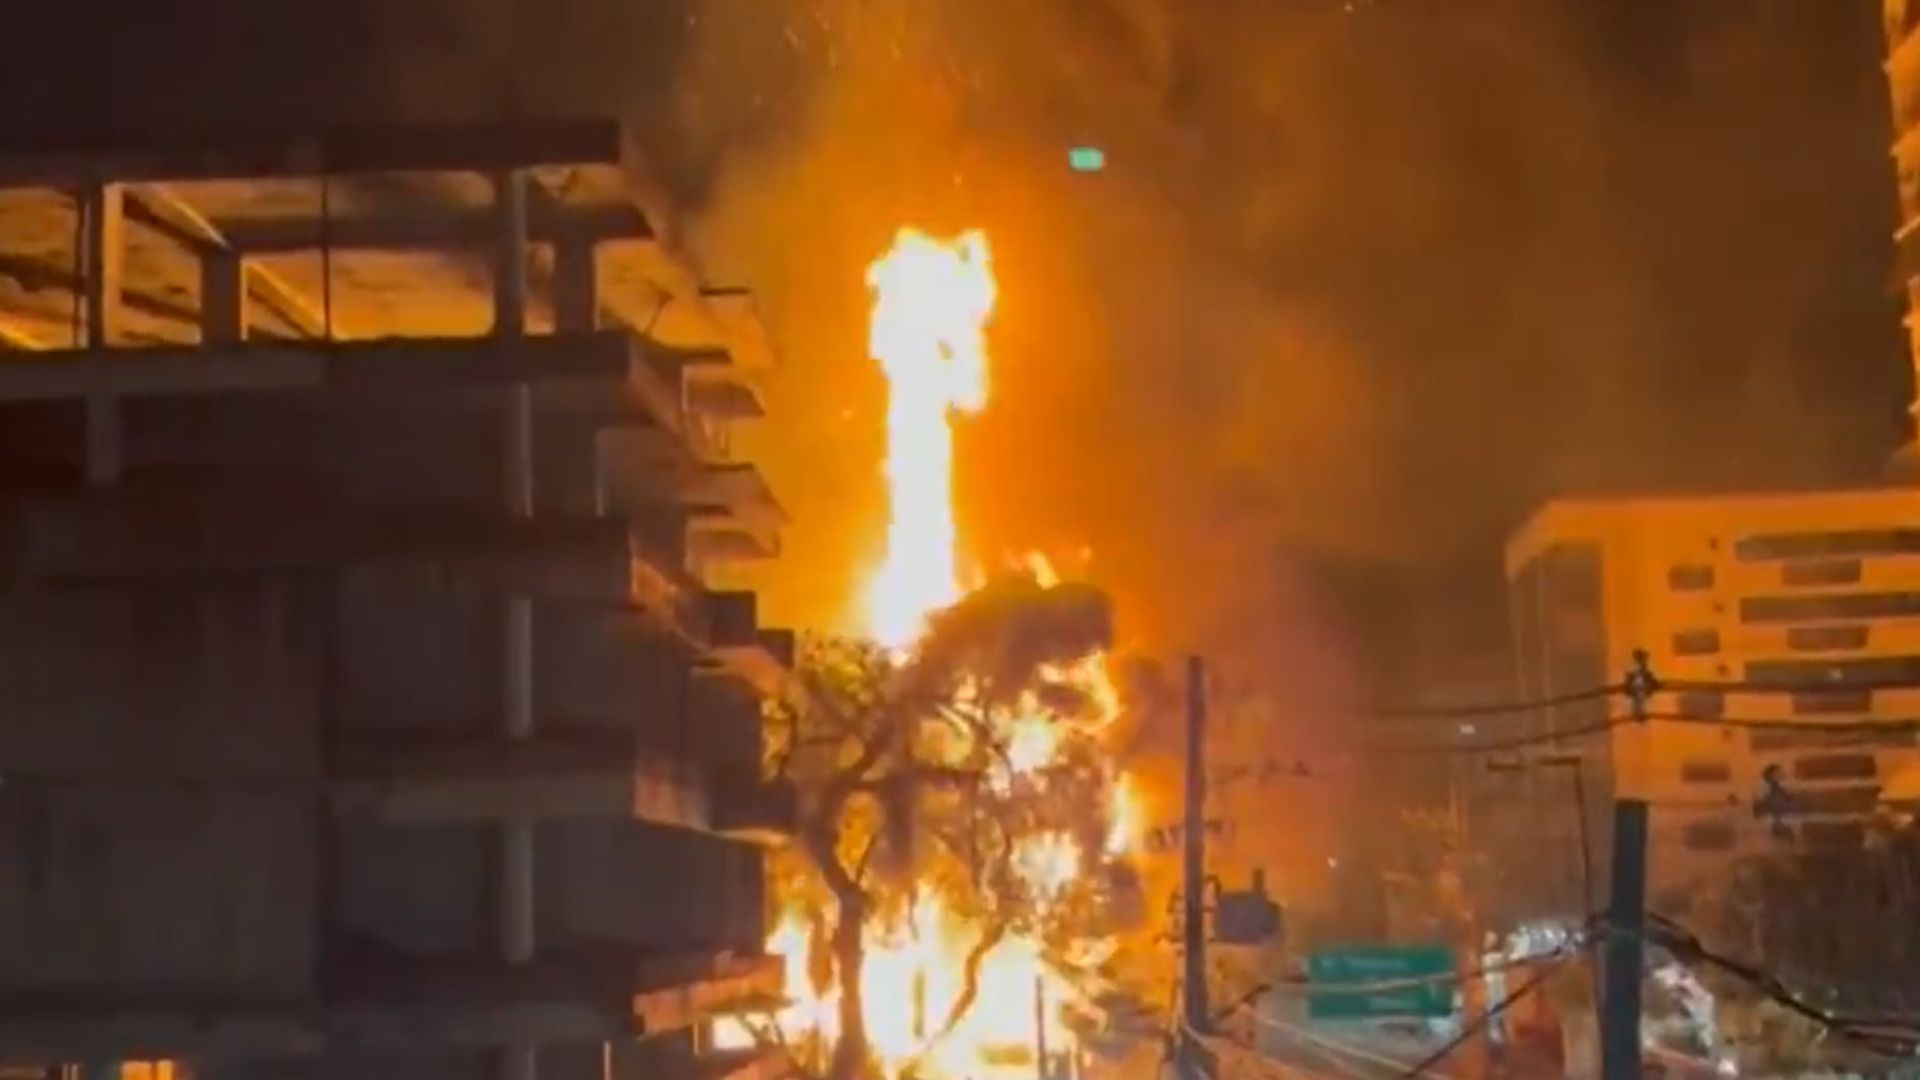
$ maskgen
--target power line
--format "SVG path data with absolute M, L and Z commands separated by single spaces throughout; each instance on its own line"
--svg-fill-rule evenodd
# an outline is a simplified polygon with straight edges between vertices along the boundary
M 1845 1016 L 1817 1007 L 1791 991 L 1780 977 L 1755 966 L 1708 949 L 1695 934 L 1668 917 L 1649 912 L 1650 936 L 1682 962 L 1704 963 L 1735 977 L 1790 1011 L 1879 1053 L 1910 1057 L 1920 1045 L 1920 1017 L 1893 1016 L 1881 1017 Z
M 1767 680 L 1763 681 L 1741 680 L 1660 680 L 1654 692 L 1774 695 L 1843 691 L 1920 690 L 1920 679 L 1908 678 L 1815 680 L 1801 681 Z
M 1388 707 L 1367 710 L 1363 715 L 1369 719 L 1459 719 L 1524 713 L 1608 698 L 1625 691 L 1623 685 L 1612 684 L 1579 691 L 1528 700 L 1445 705 Z
M 1920 733 L 1920 719 L 1866 719 L 1829 721 L 1785 718 L 1764 718 L 1737 716 L 1708 717 L 1683 713 L 1648 713 L 1647 720 L 1696 726 L 1720 727 L 1799 732 L 1819 732 L 1846 734 Z
M 1255 1023 L 1288 1036 L 1307 1045 L 1326 1059 L 1339 1061 L 1341 1056 L 1355 1060 L 1388 1067 L 1397 1071 L 1406 1068 L 1405 1062 L 1316 1034 L 1305 1028 L 1263 1015 L 1252 1009 L 1243 1007 L 1247 1014 Z M 1434 1074 L 1441 1080 L 1451 1080 L 1444 1074 Z M 1344 1071 L 1352 1071 L 1349 1065 Z
M 1562 954 L 1469 1023 L 1451 1040 L 1413 1066 L 1403 1075 L 1402 1080 L 1411 1080 L 1425 1075 L 1430 1068 L 1444 1060 L 1482 1030 L 1489 1023 L 1545 982 L 1572 953 L 1568 952 Z
M 1355 982 L 1327 982 L 1296 976 L 1266 981 L 1236 999 L 1216 1015 L 1216 1019 L 1223 1018 L 1236 1010 L 1250 1009 L 1252 1000 L 1266 992 L 1284 989 L 1346 994 L 1380 993 L 1436 985 L 1450 985 L 1481 980 L 1490 975 L 1532 966 L 1540 961 L 1540 956 L 1494 964 L 1487 964 L 1461 971 L 1450 971 L 1427 975 Z M 1556 952 L 1545 955 L 1557 956 Z
M 1554 731 L 1532 733 L 1503 739 L 1462 742 L 1415 744 L 1375 744 L 1359 747 L 1364 752 L 1388 754 L 1446 754 L 1465 755 L 1490 753 L 1548 744 L 1605 732 L 1621 725 L 1634 722 L 1631 717 L 1610 717 L 1605 719 Z

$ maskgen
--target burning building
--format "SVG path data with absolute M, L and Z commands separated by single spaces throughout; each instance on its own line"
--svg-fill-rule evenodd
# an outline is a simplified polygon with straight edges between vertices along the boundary
M 781 994 L 781 961 L 767 954 L 762 846 L 790 833 L 792 800 L 761 780 L 761 700 L 785 681 L 792 635 L 758 625 L 754 596 L 706 584 L 729 561 L 775 554 L 782 513 L 753 466 L 729 452 L 729 428 L 760 411 L 750 372 L 769 355 L 746 295 L 708 287 L 665 237 L 671 216 L 624 158 L 618 127 L 589 122 L 478 128 L 360 129 L 281 137 L 13 142 L 0 154 L 0 444 L 7 592 L 0 600 L 6 697 L 0 708 L 0 1063 L 188 1062 L 200 1076 L 751 1076 L 779 1065 L 756 1054 L 703 1055 L 705 1018 Z

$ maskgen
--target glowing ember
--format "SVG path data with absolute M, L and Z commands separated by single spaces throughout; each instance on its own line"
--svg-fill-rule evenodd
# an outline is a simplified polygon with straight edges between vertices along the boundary
M 1082 871 L 1082 855 L 1080 847 L 1070 835 L 1054 832 L 1023 839 L 1014 851 L 1014 866 L 1024 882 L 1042 902 L 1059 896 Z
M 885 473 L 890 513 L 885 559 L 869 593 L 869 621 L 875 638 L 897 648 L 916 637 L 927 614 L 958 599 L 957 532 L 952 504 L 953 416 L 982 408 L 988 395 L 984 330 L 996 293 L 985 236 L 971 231 L 948 245 L 911 228 L 899 232 L 893 248 L 871 266 L 867 280 L 874 294 L 869 349 L 888 379 Z

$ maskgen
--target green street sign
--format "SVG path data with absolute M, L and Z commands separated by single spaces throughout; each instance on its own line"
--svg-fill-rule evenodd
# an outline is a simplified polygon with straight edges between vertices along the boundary
M 1445 945 L 1416 946 L 1361 946 L 1324 950 L 1308 955 L 1308 1018 L 1312 1020 L 1352 1020 L 1382 1018 L 1445 1017 L 1453 1013 L 1453 955 Z

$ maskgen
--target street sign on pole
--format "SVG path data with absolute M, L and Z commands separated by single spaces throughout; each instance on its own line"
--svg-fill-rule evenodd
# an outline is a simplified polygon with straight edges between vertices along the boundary
M 1310 954 L 1307 963 L 1309 1020 L 1349 1020 L 1390 1018 L 1428 1018 L 1449 1016 L 1453 1013 L 1453 953 L 1445 945 L 1395 946 L 1380 945 L 1329 949 Z

